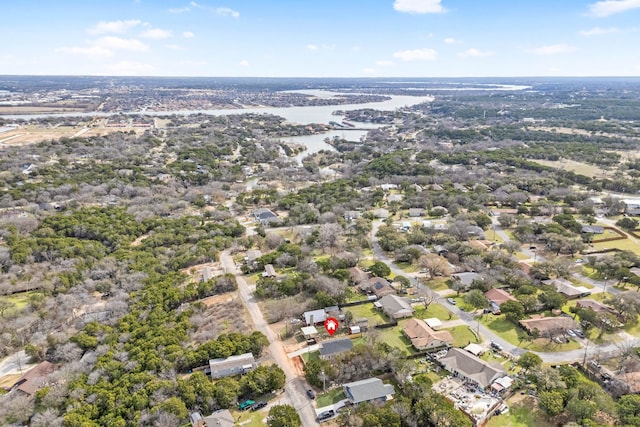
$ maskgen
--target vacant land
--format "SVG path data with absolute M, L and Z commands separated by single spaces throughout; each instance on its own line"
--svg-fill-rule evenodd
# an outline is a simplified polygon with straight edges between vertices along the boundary
M 563 159 L 558 161 L 552 161 L 539 159 L 535 159 L 535 162 L 550 167 L 574 172 L 578 174 L 594 178 L 611 178 L 614 174 L 615 171 L 607 171 L 597 166 L 571 160 L 567 159 Z
M 510 398 L 507 402 L 509 406 L 509 413 L 498 416 L 492 417 L 487 424 L 487 427 L 528 427 L 532 426 L 541 427 L 553 427 L 547 420 L 545 415 L 538 408 L 536 399 L 532 397 L 524 395 L 517 394 Z

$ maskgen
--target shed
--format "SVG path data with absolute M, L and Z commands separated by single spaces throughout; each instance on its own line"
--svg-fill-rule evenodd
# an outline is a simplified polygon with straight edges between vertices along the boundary
M 301 330 L 305 339 L 313 338 L 317 337 L 318 333 L 317 329 L 313 326 L 306 326 L 301 328 Z
M 427 318 L 429 319 L 424 319 L 425 322 L 430 328 L 435 329 L 441 328 L 443 324 L 441 320 L 437 318 Z

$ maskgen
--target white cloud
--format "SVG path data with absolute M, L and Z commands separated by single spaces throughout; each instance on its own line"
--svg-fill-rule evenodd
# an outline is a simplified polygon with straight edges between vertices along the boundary
M 102 59 L 110 57 L 114 55 L 113 51 L 102 46 L 92 45 L 94 46 L 82 47 L 62 47 L 55 50 L 58 52 L 69 54 L 85 56 L 91 59 Z
M 181 50 L 186 50 L 181 45 L 177 44 L 168 44 L 164 46 L 164 47 L 171 50 L 176 50 L 180 51 Z
M 313 44 L 309 44 L 305 47 L 309 50 L 314 51 L 318 50 L 318 46 Z
M 94 27 L 87 31 L 91 34 L 97 35 L 101 34 L 112 33 L 121 34 L 126 32 L 130 29 L 135 27 L 143 23 L 139 20 L 120 20 L 116 21 L 101 21 Z
M 114 36 L 106 36 L 98 39 L 94 42 L 94 45 L 100 47 L 108 49 L 121 50 L 140 52 L 149 50 L 148 46 L 139 40 L 131 38 L 127 39 Z
M 401 12 L 421 14 L 434 13 L 442 13 L 447 11 L 441 4 L 441 0 L 395 0 L 393 7 L 397 11 Z
M 195 34 L 193 32 L 189 31 L 186 31 L 182 33 L 182 36 L 185 38 L 191 38 L 195 37 Z
M 376 61 L 376 65 L 386 67 L 395 65 L 393 61 L 385 60 L 378 60 L 380 61 Z
M 166 39 L 172 37 L 172 33 L 170 30 L 166 30 L 158 28 L 152 28 L 154 29 L 149 29 L 143 32 L 140 36 L 144 38 L 161 40 L 159 39 Z
M 470 48 L 465 51 L 458 54 L 458 56 L 463 57 L 484 57 L 491 56 L 495 53 L 491 51 L 482 51 L 478 49 L 472 48 Z
M 133 61 L 122 61 L 113 64 L 109 64 L 106 68 L 109 74 L 118 75 L 147 75 L 153 72 L 155 69 L 152 65 Z
M 249 66 L 249 62 L 247 60 L 244 60 L 240 61 L 239 65 L 243 67 L 247 67 Z
M 240 13 L 230 8 L 225 7 L 215 8 L 215 13 L 222 16 L 227 16 L 235 18 L 238 18 L 240 15 Z
M 171 13 L 177 14 L 178 13 L 185 13 L 190 11 L 191 9 L 188 7 L 183 7 L 181 8 L 171 8 L 167 10 Z
M 435 60 L 437 57 L 437 52 L 433 49 L 425 48 L 420 49 L 399 51 L 394 53 L 393 57 L 400 59 L 404 61 L 429 60 Z
M 458 40 L 454 38 L 448 37 L 449 38 L 445 38 L 444 41 L 445 44 L 459 44 L 464 43 L 460 40 Z
M 596 17 L 606 17 L 615 14 L 638 8 L 640 8 L 640 0 L 603 0 L 589 5 L 589 15 Z
M 619 29 L 614 27 L 606 28 L 594 27 L 594 28 L 587 30 L 580 31 L 580 34 L 584 36 L 592 36 L 616 33 L 620 31 Z
M 577 48 L 564 43 L 560 43 L 562 44 L 557 44 L 538 47 L 531 50 L 532 53 L 540 55 L 553 55 L 569 53 L 574 52 Z

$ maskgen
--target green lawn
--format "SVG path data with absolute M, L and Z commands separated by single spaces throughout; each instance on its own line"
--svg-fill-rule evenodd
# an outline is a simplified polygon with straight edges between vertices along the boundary
M 435 291 L 437 291 L 449 289 L 449 287 L 447 284 L 447 278 L 437 278 L 430 280 L 422 281 L 422 283 L 429 287 L 431 289 Z
M 4 314 L 7 315 L 11 314 L 17 311 L 20 311 L 26 307 L 30 296 L 35 294 L 38 292 L 32 291 L 28 292 L 24 292 L 11 295 L 4 296 L 0 296 L 0 301 L 6 301 L 12 303 L 13 305 L 12 307 L 6 310 Z
M 469 327 L 465 325 L 461 325 L 446 330 L 450 331 L 454 339 L 452 346 L 456 347 L 464 347 L 471 343 L 481 342 L 481 338 L 479 341 L 477 340 L 475 334 L 471 331 Z
M 345 309 L 353 314 L 353 319 L 365 318 L 369 319 L 369 326 L 370 328 L 378 324 L 388 323 L 389 321 L 380 311 L 375 309 L 372 303 L 367 303 L 369 304 L 365 304 L 349 307 Z
M 598 250 L 609 249 L 629 250 L 639 254 L 640 250 L 640 246 L 633 240 L 628 238 L 614 241 L 610 241 L 598 243 L 593 243 L 592 247 Z
M 396 262 L 395 265 L 399 268 L 406 273 L 414 273 L 418 271 L 418 266 L 408 262 Z
M 546 416 L 537 407 L 536 400 L 528 396 L 521 400 L 521 396 L 517 395 L 507 401 L 509 408 L 509 413 L 492 417 L 486 425 L 486 427 L 551 427 L 554 425 L 547 421 Z M 514 399 L 518 399 L 518 401 L 514 403 Z
M 321 408 L 333 404 L 337 403 L 341 400 L 345 399 L 346 397 L 342 388 L 338 387 L 326 393 L 317 395 L 316 400 L 318 408 Z
M 379 334 L 379 341 L 386 343 L 392 347 L 398 348 L 400 350 L 405 354 L 409 355 L 417 352 L 411 344 L 410 340 L 404 336 L 402 331 L 403 327 L 407 320 L 399 321 L 399 325 L 391 328 L 379 329 L 377 331 Z
M 255 412 L 250 410 L 245 411 L 231 410 L 230 411 L 233 417 L 236 421 L 235 425 L 241 425 L 245 427 L 261 427 L 267 424 L 263 421 L 267 418 L 268 412 L 265 407 L 264 409 Z
M 449 311 L 439 303 L 431 303 L 426 310 L 422 307 L 415 307 L 414 317 L 420 319 L 437 318 L 443 321 L 452 320 L 456 320 L 459 318 Z

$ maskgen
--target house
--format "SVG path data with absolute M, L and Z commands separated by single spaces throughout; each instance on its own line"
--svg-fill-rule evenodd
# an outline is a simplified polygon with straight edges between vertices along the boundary
M 391 203 L 394 202 L 402 202 L 403 198 L 403 195 L 401 194 L 389 194 L 387 197 L 387 202 Z
M 258 249 L 249 249 L 251 250 L 247 250 L 246 255 L 244 259 L 246 263 L 252 263 L 256 262 L 256 260 L 262 256 L 262 252 Z
M 350 211 L 345 211 L 343 216 L 346 221 L 352 221 L 361 217 L 361 213 L 358 211 L 348 210 Z
M 491 391 L 498 393 L 502 393 L 510 389 L 514 382 L 514 379 L 508 376 L 504 376 L 494 381 L 492 385 L 491 386 Z
M 615 311 L 610 307 L 600 302 L 590 299 L 581 299 L 576 302 L 576 307 L 581 308 L 587 309 L 591 309 L 597 313 L 608 313 L 613 315 L 617 315 Z
M 47 377 L 57 369 L 54 365 L 47 361 L 43 361 L 21 376 L 13 386 L 12 390 L 18 391 L 30 397 L 34 395 L 38 390 L 46 384 Z
M 556 288 L 557 292 L 563 295 L 569 299 L 573 299 L 587 296 L 591 294 L 590 290 L 584 287 L 577 287 L 573 285 L 573 283 L 566 279 L 560 278 L 545 280 L 541 283 L 554 286 Z
M 449 331 L 439 331 L 437 332 L 432 329 L 422 320 L 411 318 L 405 325 L 403 329 L 404 335 L 410 340 L 412 344 L 418 351 L 429 350 L 448 346 L 453 343 L 453 337 Z
M 476 280 L 480 281 L 484 279 L 480 274 L 473 272 L 461 272 L 463 273 L 458 273 L 451 275 L 451 279 L 459 284 L 462 289 L 470 289 L 471 285 Z
M 477 226 L 469 226 L 467 229 L 467 233 L 469 236 L 473 236 L 478 237 L 478 239 L 484 240 L 485 238 L 484 231 L 481 227 Z
M 425 210 L 421 208 L 410 208 L 408 213 L 410 217 L 421 217 L 425 215 Z
M 385 219 L 389 217 L 390 212 L 386 209 L 381 208 L 379 209 L 375 209 L 373 212 L 374 217 L 381 219 Z
M 362 331 L 360 326 L 350 326 L 349 329 L 349 334 L 360 334 Z
M 557 317 L 538 317 L 520 320 L 519 323 L 522 327 L 530 333 L 536 331 L 541 336 L 551 336 L 562 335 L 568 330 L 573 329 L 577 329 L 578 327 L 576 323 L 571 317 L 563 316 L 559 316 Z
M 515 301 L 517 300 L 510 294 L 502 289 L 492 288 L 484 294 L 489 303 L 491 309 L 494 314 L 500 314 L 500 306 L 505 302 L 510 300 Z
M 305 339 L 310 339 L 315 338 L 318 336 L 318 332 L 315 326 L 306 326 L 301 328 L 301 330 Z
M 377 401 L 383 401 L 390 400 L 395 392 L 393 385 L 385 384 L 378 378 L 370 378 L 364 380 L 343 384 L 343 388 L 345 395 L 351 404 L 356 404 L 364 402 Z
M 235 375 L 239 375 L 247 373 L 258 366 L 252 353 L 243 353 L 245 354 L 231 356 L 226 358 L 211 359 L 209 362 L 209 366 L 212 379 L 217 379 Z
M 387 191 L 394 190 L 398 188 L 398 185 L 396 184 L 392 184 L 388 183 L 386 184 L 382 184 L 379 186 L 383 191 Z
M 264 272 L 262 273 L 262 277 L 265 278 L 273 278 L 277 276 L 273 265 L 272 264 L 268 264 L 264 266 Z
M 330 359 L 334 357 L 339 354 L 349 351 L 353 349 L 353 341 L 349 338 L 341 338 L 328 341 L 325 341 L 321 343 L 319 348 L 320 358 L 324 360 Z
M 235 421 L 231 413 L 226 409 L 222 409 L 214 412 L 209 416 L 203 417 L 199 412 L 195 412 L 190 415 L 190 420 L 192 427 L 232 427 L 235 425 Z
M 271 224 L 271 223 L 280 222 L 280 220 L 277 215 L 269 209 L 265 208 L 259 208 L 254 211 L 253 214 L 256 221 L 261 223 L 263 226 L 267 226 Z
M 604 227 L 602 226 L 587 225 L 583 225 L 581 231 L 583 233 L 599 234 L 603 234 L 604 232 Z
M 369 275 L 358 267 L 352 267 L 348 269 L 350 276 L 350 284 L 353 285 L 358 285 L 365 281 L 369 278 Z
M 375 294 L 379 298 L 388 295 L 397 293 L 391 285 L 389 281 L 383 278 L 377 277 L 373 277 L 363 282 L 359 285 L 360 290 L 366 293 L 371 294 Z
M 475 384 L 479 389 L 485 389 L 491 385 L 494 381 L 507 375 L 507 372 L 502 365 L 496 362 L 487 362 L 472 354 L 460 348 L 451 348 L 444 357 L 439 360 L 442 366 L 453 375 L 461 378 L 468 382 Z
M 305 324 L 308 326 L 319 324 L 324 322 L 328 317 L 326 312 L 323 308 L 318 310 L 308 311 L 303 314 L 305 320 Z
M 410 317 L 413 315 L 413 309 L 410 304 L 408 299 L 404 298 L 398 296 L 393 294 L 390 294 L 383 297 L 375 303 L 382 308 L 383 312 L 393 319 L 396 319 Z

